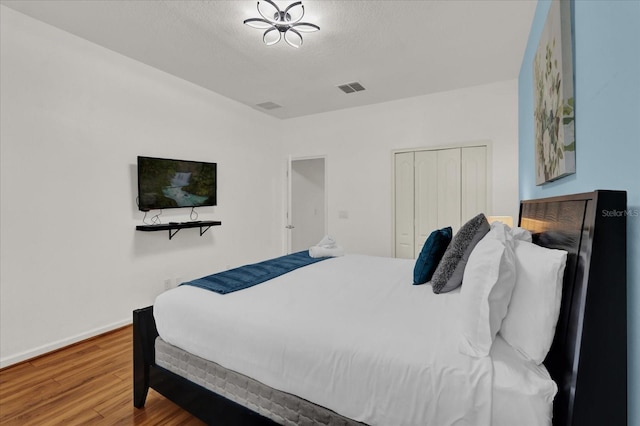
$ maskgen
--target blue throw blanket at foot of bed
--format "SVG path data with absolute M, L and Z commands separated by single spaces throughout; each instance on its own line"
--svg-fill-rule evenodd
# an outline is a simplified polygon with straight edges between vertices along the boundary
M 308 250 L 299 252 L 268 260 L 255 264 L 247 265 L 204 277 L 188 282 L 183 283 L 180 285 L 190 285 L 216 292 L 221 294 L 225 294 L 251 287 L 307 265 L 328 259 L 328 257 L 320 258 L 310 258 Z

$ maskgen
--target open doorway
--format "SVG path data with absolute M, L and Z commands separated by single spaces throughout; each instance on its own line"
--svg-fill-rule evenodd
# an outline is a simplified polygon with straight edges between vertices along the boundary
M 320 241 L 327 232 L 326 196 L 326 162 L 324 157 L 317 157 L 311 158 L 307 157 L 296 159 L 291 157 L 289 163 L 288 184 L 289 190 L 287 220 L 287 247 L 289 253 L 305 250 Z

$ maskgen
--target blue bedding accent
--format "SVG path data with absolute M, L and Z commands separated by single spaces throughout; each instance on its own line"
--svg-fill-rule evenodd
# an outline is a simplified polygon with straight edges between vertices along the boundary
M 251 287 L 269 280 L 304 266 L 328 259 L 328 257 L 320 258 L 314 258 L 310 257 L 308 251 L 299 252 L 268 260 L 259 263 L 247 265 L 183 283 L 180 285 L 190 285 L 216 292 L 221 294 L 225 294 Z

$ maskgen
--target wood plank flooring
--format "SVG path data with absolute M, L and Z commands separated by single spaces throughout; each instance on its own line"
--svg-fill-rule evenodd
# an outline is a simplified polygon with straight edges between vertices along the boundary
M 132 327 L 128 326 L 40 357 L 0 370 L 0 425 L 79 425 L 93 424 L 102 425 L 203 425 L 205 424 L 156 392 L 150 389 L 144 409 L 136 409 L 132 402 Z

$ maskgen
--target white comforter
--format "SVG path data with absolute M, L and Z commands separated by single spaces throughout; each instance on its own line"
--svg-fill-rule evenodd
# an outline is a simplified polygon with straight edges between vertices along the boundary
M 355 255 L 349 255 L 310 265 L 249 289 L 223 295 L 190 286 L 182 286 L 160 295 L 154 307 L 157 329 L 164 340 L 187 351 L 253 378 L 271 387 L 294 394 L 335 411 L 347 417 L 373 425 L 490 425 L 492 421 L 492 385 L 494 369 L 491 357 L 474 358 L 458 353 L 458 292 L 435 295 L 429 285 L 412 286 L 413 261 Z M 548 415 L 548 403 L 542 416 Z

